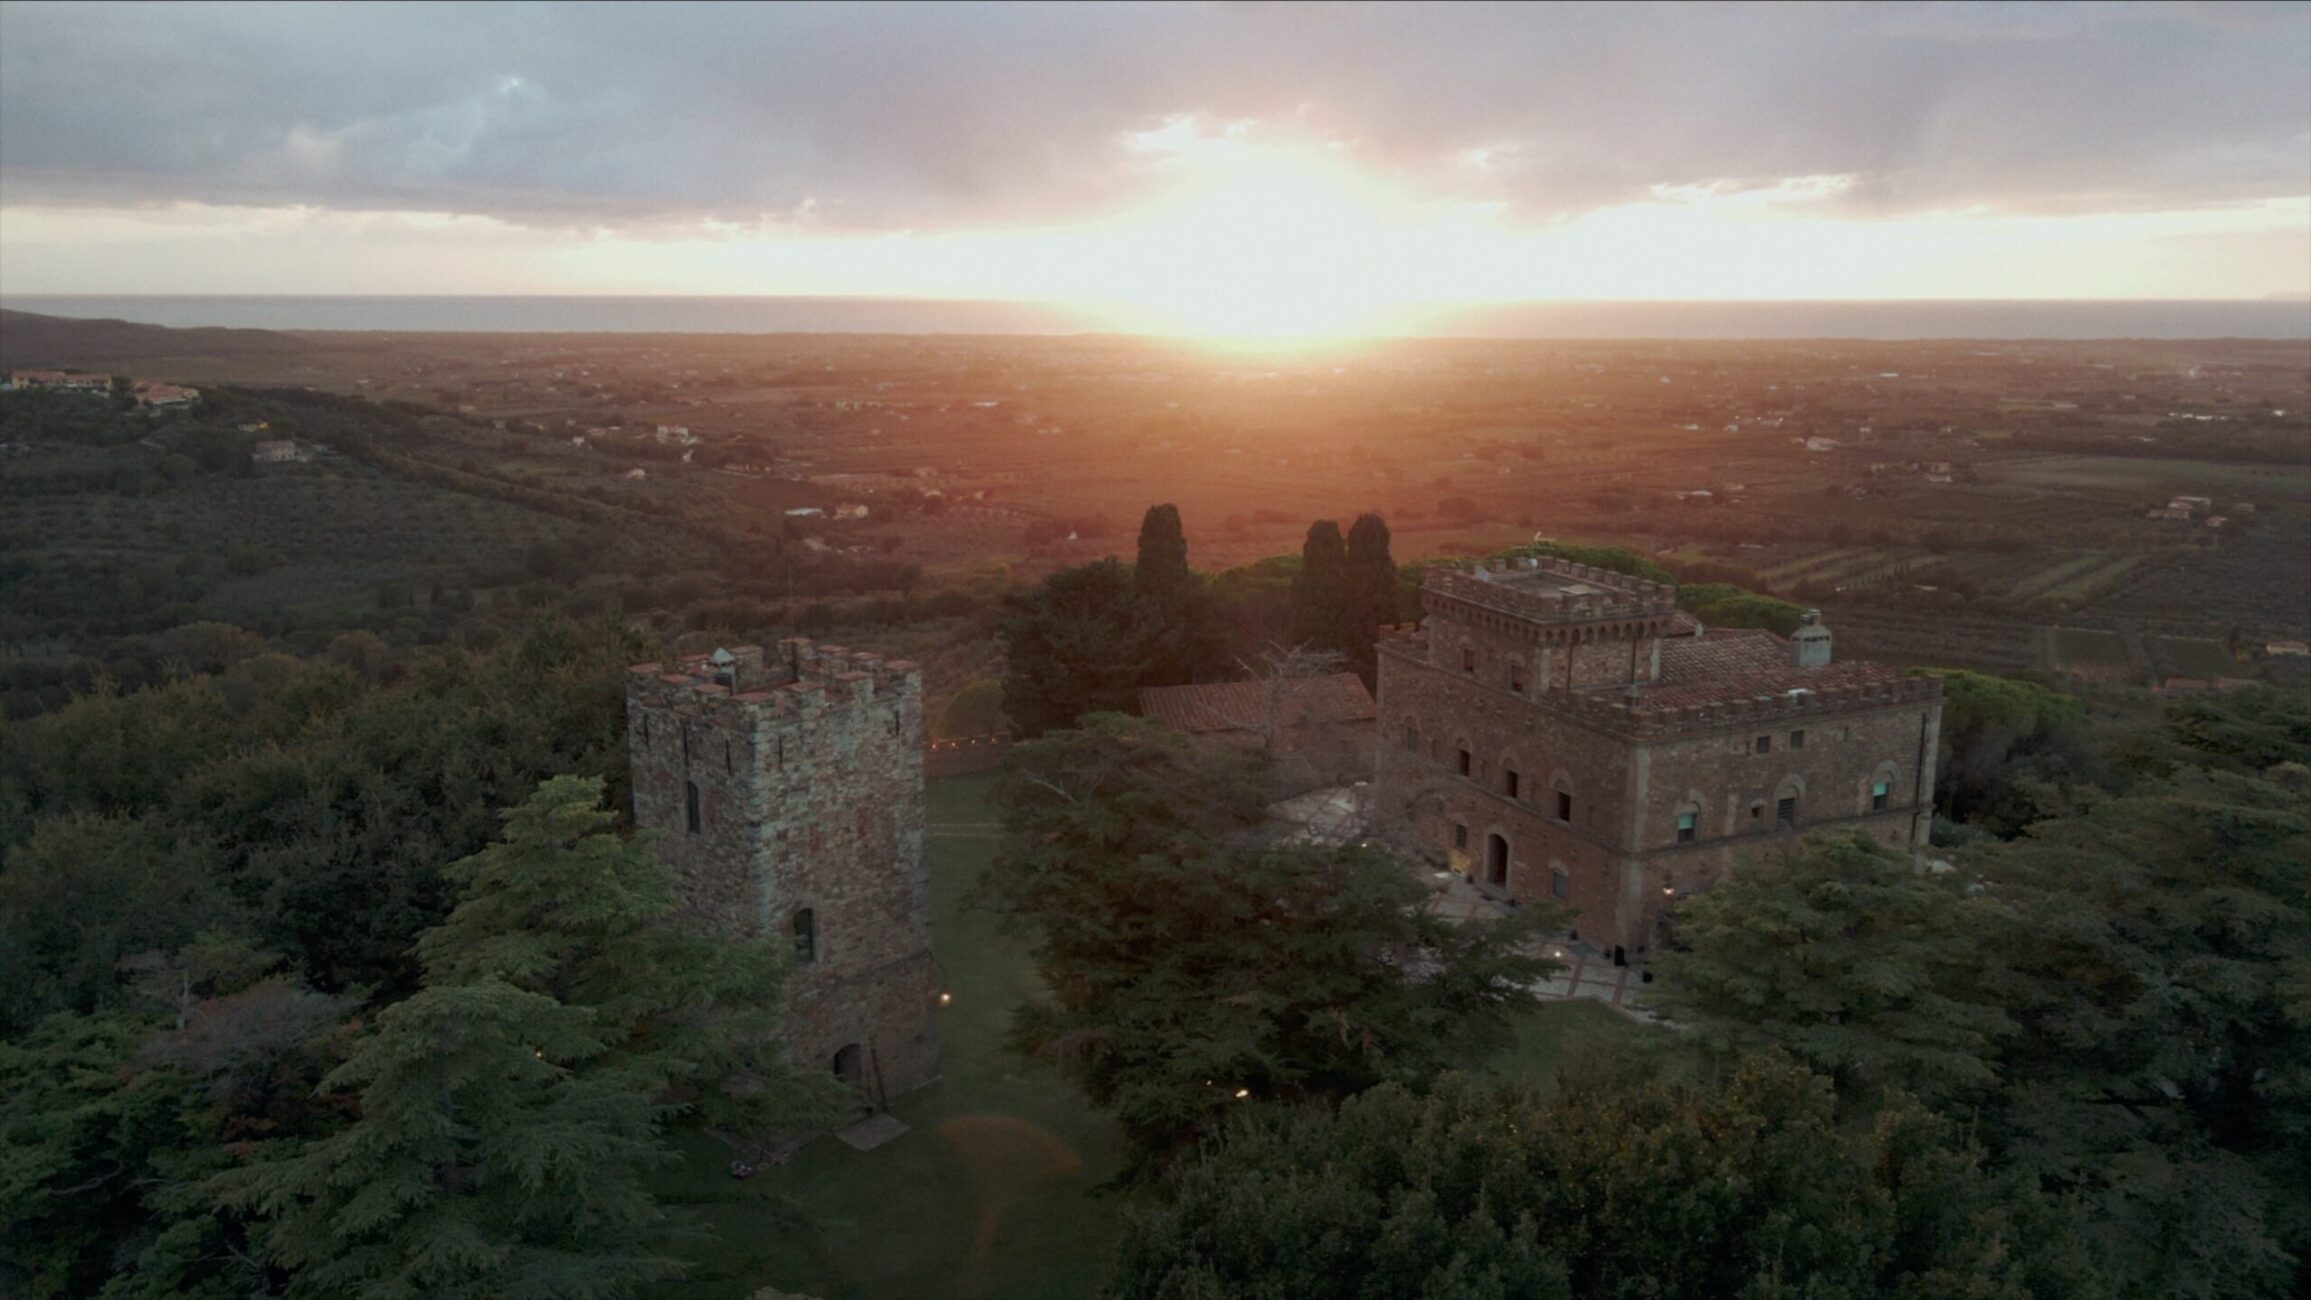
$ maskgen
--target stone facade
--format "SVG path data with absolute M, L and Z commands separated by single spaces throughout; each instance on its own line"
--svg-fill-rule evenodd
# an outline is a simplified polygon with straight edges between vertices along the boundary
M 776 935 L 794 941 L 798 960 L 787 975 L 788 1049 L 798 1064 L 844 1074 L 874 1105 L 934 1081 L 939 1073 L 935 1009 L 939 976 L 930 945 L 928 884 L 924 861 L 923 726 L 920 672 L 914 665 L 792 638 L 778 643 L 771 655 L 752 645 L 628 670 L 628 727 L 636 821 L 675 871 L 686 909 L 700 925 L 735 933 Z
M 1811 617 L 1795 644 L 1760 630 L 1706 631 L 1675 610 L 1673 588 L 1586 566 L 1540 559 L 1504 569 L 1432 572 L 1424 592 L 1427 620 L 1383 637 L 1377 657 L 1381 735 L 1373 815 L 1409 847 L 1465 873 L 1480 889 L 1517 900 L 1557 900 L 1577 909 L 1576 934 L 1623 957 L 1642 958 L 1662 936 L 1675 899 L 1713 884 L 1736 860 L 1802 833 L 1859 828 L 1893 848 L 1924 848 L 1930 828 L 1941 684 L 1877 664 L 1830 662 L 1829 631 Z

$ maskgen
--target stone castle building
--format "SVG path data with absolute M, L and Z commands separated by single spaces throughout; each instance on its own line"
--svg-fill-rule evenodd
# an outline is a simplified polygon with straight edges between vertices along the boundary
M 850 1081 L 872 1105 L 935 1081 L 940 1071 L 934 1009 L 939 975 L 930 947 L 928 884 L 924 861 L 923 727 L 920 671 L 910 664 L 789 638 L 768 657 L 758 645 L 630 668 L 627 715 L 635 816 L 675 872 L 686 909 L 702 924 L 733 933 L 777 935 L 792 941 L 797 959 L 786 980 L 789 1051 L 798 1066 L 828 1069 Z
M 1736 859 L 1804 831 L 1860 829 L 1893 849 L 1927 845 L 1941 705 L 1941 683 L 1877 664 L 1831 661 L 1829 632 L 1812 613 L 1790 641 L 1761 630 L 1707 630 L 1674 607 L 1674 588 L 1587 566 L 1544 558 L 1466 571 L 1432 570 L 1424 586 L 1425 622 L 1384 635 L 1378 653 L 1379 752 L 1372 807 L 1375 820 L 1497 897 L 1559 901 L 1577 909 L 1576 935 L 1621 959 L 1643 957 L 1664 934 L 1663 916 L 1679 897 L 1709 887 Z

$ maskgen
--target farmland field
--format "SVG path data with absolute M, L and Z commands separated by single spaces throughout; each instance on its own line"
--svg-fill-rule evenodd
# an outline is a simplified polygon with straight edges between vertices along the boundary
M 2097 492 L 2155 493 L 2172 490 L 2222 496 L 2300 498 L 2311 495 L 2311 466 L 2073 455 L 2057 455 L 1985 463 L 1979 471 L 1985 482 L 2019 484 Z

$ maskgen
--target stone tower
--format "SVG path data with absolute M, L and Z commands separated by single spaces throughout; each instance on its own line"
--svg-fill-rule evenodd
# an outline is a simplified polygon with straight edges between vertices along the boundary
M 921 678 L 915 665 L 788 638 L 768 656 L 756 645 L 630 668 L 627 717 L 635 818 L 675 873 L 685 908 L 700 925 L 735 933 L 775 935 L 793 942 L 797 959 L 786 980 L 789 1052 L 798 1066 L 835 1071 L 875 1105 L 936 1080 L 939 1070 L 935 1017 L 938 971 L 931 949 L 924 837 Z

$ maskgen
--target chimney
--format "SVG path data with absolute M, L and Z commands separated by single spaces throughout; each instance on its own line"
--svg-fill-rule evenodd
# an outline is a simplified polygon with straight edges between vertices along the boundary
M 1808 609 L 1801 618 L 1801 625 L 1792 637 L 1796 665 L 1805 668 L 1824 666 L 1831 662 L 1831 632 L 1822 622 L 1819 609 Z

